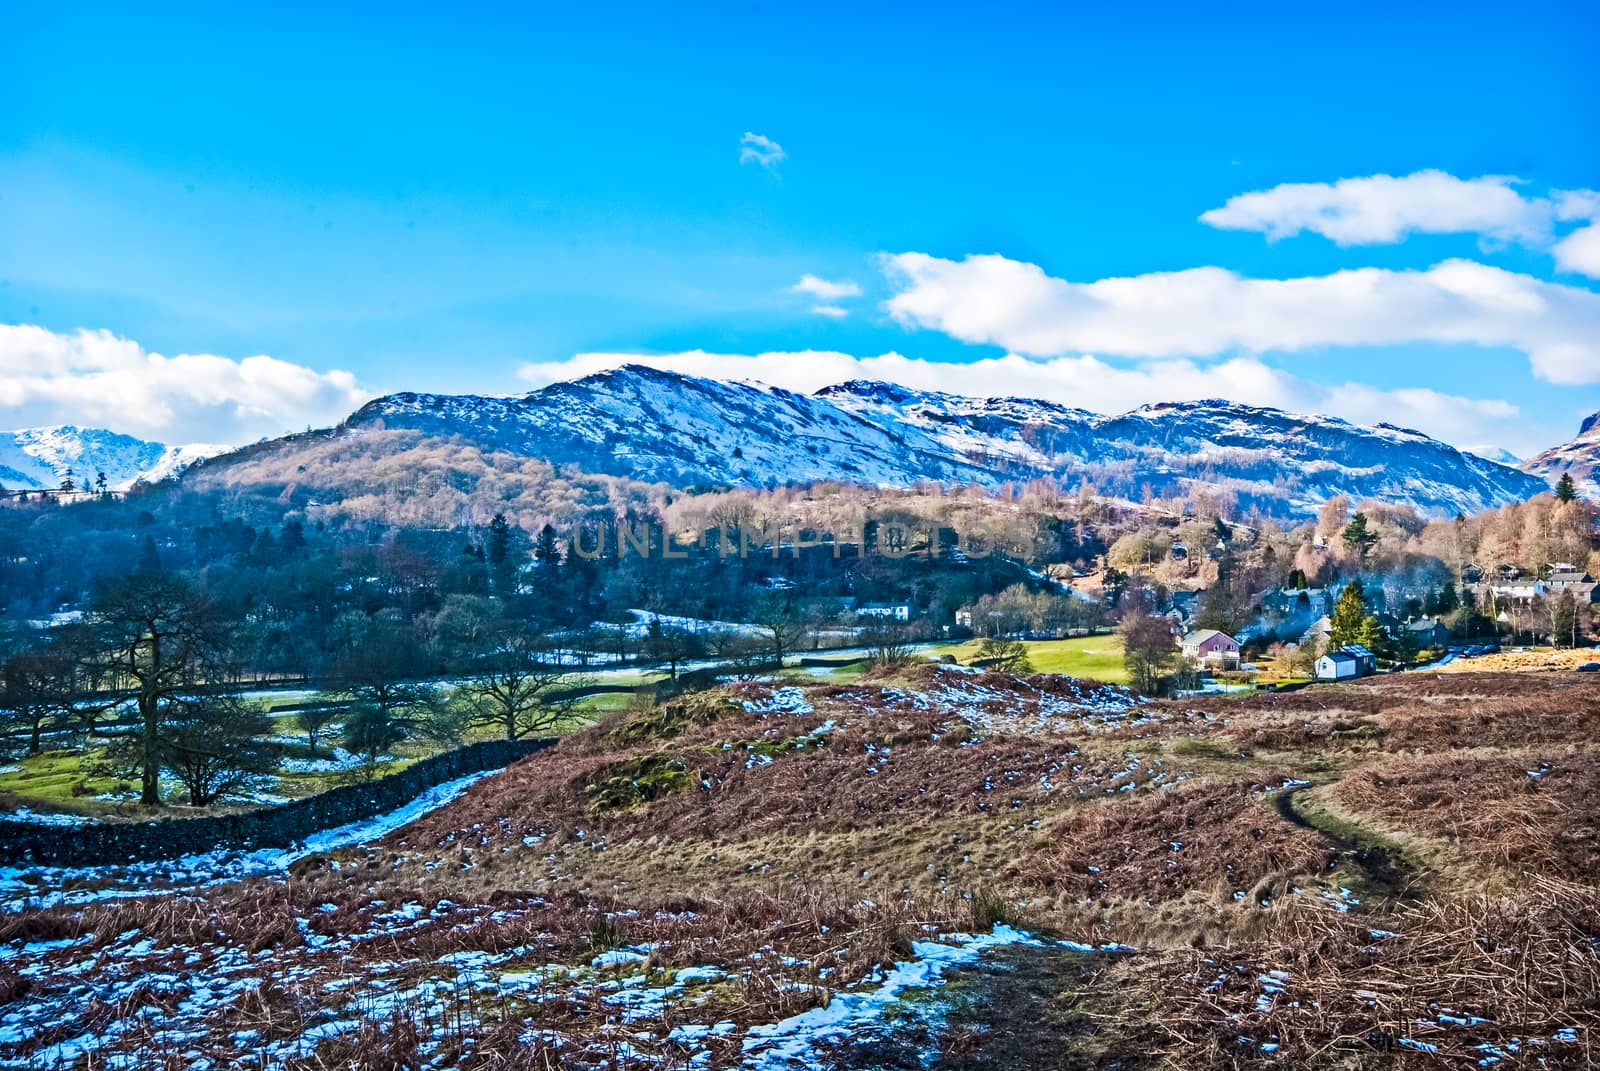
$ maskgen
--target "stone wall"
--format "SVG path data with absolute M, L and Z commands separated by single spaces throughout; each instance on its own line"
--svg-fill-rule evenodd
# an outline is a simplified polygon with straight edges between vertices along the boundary
M 480 742 L 424 759 L 397 773 L 368 782 L 333 788 L 309 798 L 259 810 L 203 817 L 134 822 L 108 822 L 70 827 L 0 820 L 0 866 L 100 866 L 171 859 L 221 848 L 250 849 L 288 847 L 317 832 L 374 817 L 398 809 L 432 787 L 476 772 L 501 768 L 554 743 L 553 739 Z

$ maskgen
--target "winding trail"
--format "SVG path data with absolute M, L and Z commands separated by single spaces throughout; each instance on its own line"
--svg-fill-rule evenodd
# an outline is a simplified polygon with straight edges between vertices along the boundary
M 1372 900 L 1390 904 L 1419 899 L 1422 891 L 1420 879 L 1413 866 L 1393 847 L 1342 825 L 1338 826 L 1300 809 L 1295 802 L 1297 794 L 1317 786 L 1309 782 L 1290 785 L 1272 795 L 1273 807 L 1278 815 L 1296 826 L 1316 832 L 1333 843 L 1342 855 L 1359 872 L 1363 903 L 1370 908 Z

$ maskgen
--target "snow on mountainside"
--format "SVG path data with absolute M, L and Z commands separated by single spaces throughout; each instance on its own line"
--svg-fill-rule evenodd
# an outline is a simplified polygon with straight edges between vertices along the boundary
M 124 490 L 140 479 L 151 483 L 180 473 L 196 460 L 222 452 L 225 447 L 201 445 L 170 446 L 100 429 L 63 425 L 0 432 L 0 487 L 11 490 L 58 489 L 69 474 L 79 489 L 92 489 L 98 474 L 104 472 L 109 490 Z
M 713 381 L 631 366 L 574 381 L 557 383 L 519 398 L 493 398 L 400 394 L 374 400 L 351 417 L 348 426 L 379 425 L 465 438 L 492 448 L 578 465 L 590 471 L 679 484 L 716 483 L 755 485 L 829 479 L 890 486 L 925 479 L 964 481 L 984 478 L 984 470 L 951 456 L 949 450 L 913 429 L 886 428 L 821 399 L 754 383 Z
M 1364 428 L 1336 418 L 1299 414 L 1217 400 L 1147 405 L 1127 414 L 1107 416 L 1031 399 L 979 399 L 920 393 L 881 384 L 851 382 L 819 392 L 865 415 L 926 427 L 949 447 L 994 466 L 1016 461 L 1050 475 L 1068 476 L 1076 469 L 1130 469 L 1157 491 L 1198 483 L 1224 488 L 1273 512 L 1308 513 L 1335 494 L 1410 503 L 1429 513 L 1472 512 L 1528 497 L 1543 488 L 1515 470 L 1463 452 L 1417 432 L 1384 424 Z
M 716 381 L 629 365 L 511 398 L 398 394 L 372 401 L 331 434 L 346 437 L 374 429 L 403 430 L 613 475 L 677 485 L 767 485 L 828 480 L 895 487 L 926 481 L 988 485 L 1046 477 L 1089 481 L 1105 492 L 1133 495 L 1215 487 L 1236 495 L 1242 508 L 1257 506 L 1277 515 L 1305 515 L 1336 494 L 1403 502 L 1435 515 L 1476 511 L 1529 497 L 1544 488 L 1537 478 L 1457 450 L 1422 434 L 1386 425 L 1366 428 L 1335 419 L 1213 401 L 1162 404 L 1111 417 L 1036 399 L 963 397 L 864 381 L 837 384 L 809 396 L 754 383 Z M 277 466 L 288 483 L 300 445 L 291 439 L 249 448 L 254 473 Z M 201 467 L 211 476 L 227 471 L 226 456 Z
M 1526 461 L 1521 468 L 1554 485 L 1564 473 L 1570 472 L 1578 486 L 1580 493 L 1591 500 L 1600 501 L 1600 412 L 1586 419 L 1580 429 L 1578 436 L 1569 442 L 1553 448 Z

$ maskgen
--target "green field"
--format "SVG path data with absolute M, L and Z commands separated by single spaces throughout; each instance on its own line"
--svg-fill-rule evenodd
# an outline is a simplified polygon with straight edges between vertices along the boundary
M 88 814 L 99 814 L 115 809 L 112 802 L 94 799 L 95 795 L 133 787 L 114 776 L 102 750 L 97 748 L 86 753 L 54 750 L 35 756 L 20 757 L 5 763 L 0 776 L 0 797 L 8 807 L 19 804 L 49 810 L 65 810 Z
M 1061 640 L 1023 641 L 1035 672 L 1096 679 L 1108 683 L 1126 683 L 1129 679 L 1123 663 L 1123 648 L 1120 638 L 1114 635 L 1099 635 Z M 929 650 L 929 656 L 953 655 L 961 664 L 969 664 L 977 657 L 981 641 L 974 640 L 962 643 L 937 645 Z

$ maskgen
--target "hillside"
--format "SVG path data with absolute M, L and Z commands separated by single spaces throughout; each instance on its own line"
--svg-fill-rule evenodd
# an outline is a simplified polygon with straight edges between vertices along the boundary
M 62 425 L 0 432 L 0 487 L 11 490 L 57 489 L 69 475 L 80 489 L 92 488 L 98 474 L 104 472 L 109 490 L 124 490 L 137 481 L 153 482 L 178 474 L 195 461 L 222 451 L 222 447 L 201 445 L 169 446 L 101 429 Z
M 46 890 L 66 903 L 11 912 L 0 938 L 0 1067 L 154 1066 L 180 1046 L 183 1066 L 681 1069 L 929 1068 L 944 1071 L 1185 1068 L 1590 1067 L 1600 1023 L 1594 721 L 1600 700 L 1578 675 L 1415 674 L 1287 694 L 1148 703 L 1119 688 L 1051 676 L 1024 678 L 920 665 L 853 685 L 753 680 L 620 715 L 482 780 L 408 826 L 301 856 L 195 856 L 176 867 L 9 872 L 13 886 Z
M 1522 466 L 1524 470 L 1554 484 L 1565 473 L 1570 472 L 1578 485 L 1580 493 L 1593 500 L 1600 500 L 1600 412 L 1585 420 L 1575 438 L 1530 459 Z
M 988 486 L 1049 476 L 1133 498 L 1211 488 L 1234 494 L 1242 506 L 1282 516 L 1306 516 L 1333 495 L 1409 504 L 1432 516 L 1472 513 L 1531 496 L 1545 487 L 1536 477 L 1484 460 L 1412 431 L 1385 425 L 1367 428 L 1334 419 L 1212 401 L 1147 406 L 1128 414 L 1106 416 L 1032 399 L 968 398 L 855 380 L 807 396 L 754 383 L 723 382 L 630 366 L 512 397 L 395 394 L 370 402 L 332 432 L 263 444 L 200 466 L 194 478 L 208 484 L 284 486 L 322 481 L 347 495 L 364 491 L 362 471 L 340 473 L 305 461 L 328 441 L 403 432 L 404 451 L 443 441 L 513 458 L 529 458 L 599 474 L 674 485 L 768 486 L 828 480 L 878 486 L 908 486 L 925 481 Z M 429 467 L 419 453 L 409 468 L 425 477 Z

